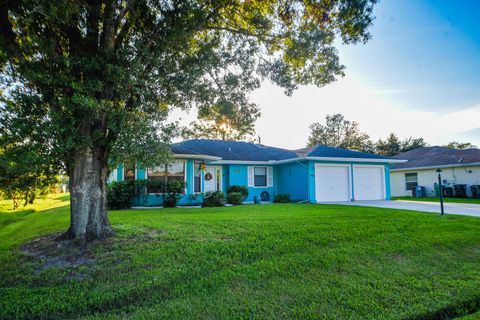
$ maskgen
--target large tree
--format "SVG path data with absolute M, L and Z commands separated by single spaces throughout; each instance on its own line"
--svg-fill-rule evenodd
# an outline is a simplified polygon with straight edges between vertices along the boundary
M 346 120 L 342 114 L 334 114 L 332 115 L 327 115 L 326 118 L 325 124 L 319 123 L 314 123 L 310 125 L 310 135 L 308 138 L 307 146 L 312 146 L 320 144 L 335 147 L 350 149 L 360 151 L 369 152 L 373 152 L 373 145 L 368 134 L 361 131 L 358 122 Z
M 106 200 L 108 165 L 127 159 L 154 163 L 164 160 L 174 128 L 165 122 L 170 108 L 207 107 L 226 100 L 235 105 L 244 104 L 248 92 L 258 87 L 263 77 L 284 88 L 288 95 L 299 85 L 313 84 L 321 86 L 333 81 L 344 73 L 334 45 L 337 36 L 346 44 L 368 41 L 368 27 L 372 22 L 372 10 L 375 0 L 332 0 L 328 1 L 202 0 L 78 0 L 5 0 L 0 3 L 0 46 L 1 84 L 5 91 L 1 112 L 1 134 L 9 137 L 9 143 L 40 143 L 52 162 L 60 162 L 69 176 L 71 195 L 71 222 L 65 237 L 80 241 L 100 239 L 112 234 L 106 211 Z

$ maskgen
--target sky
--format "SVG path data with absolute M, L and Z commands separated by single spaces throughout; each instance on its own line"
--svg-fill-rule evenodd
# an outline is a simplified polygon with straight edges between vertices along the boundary
M 262 115 L 257 121 L 256 130 L 263 144 L 292 149 L 305 147 L 309 133 L 309 125 L 314 122 L 324 122 L 326 114 L 341 113 L 349 120 L 358 122 L 362 131 L 367 132 L 373 140 L 384 138 L 392 131 L 402 138 L 413 137 L 424 137 L 430 145 L 444 145 L 451 141 L 470 142 L 480 147 L 480 18 L 480 0 L 381 0 L 373 10 L 376 18 L 371 29 L 372 38 L 366 45 L 338 46 L 340 61 L 346 68 L 346 76 L 324 87 L 307 86 L 299 88 L 291 97 L 284 95 L 283 90 L 267 82 L 251 94 L 251 101 L 259 105 Z M 181 116 L 185 123 L 192 119 L 193 113 Z

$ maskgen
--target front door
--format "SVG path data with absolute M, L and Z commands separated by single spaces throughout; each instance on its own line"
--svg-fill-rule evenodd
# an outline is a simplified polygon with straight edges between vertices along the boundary
M 205 171 L 204 180 L 204 192 L 215 191 L 222 191 L 222 168 L 218 166 L 207 166 Z

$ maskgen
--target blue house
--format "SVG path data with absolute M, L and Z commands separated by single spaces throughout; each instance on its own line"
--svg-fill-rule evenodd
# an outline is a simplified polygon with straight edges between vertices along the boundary
M 180 180 L 185 182 L 185 193 L 178 204 L 183 205 L 199 203 L 201 194 L 210 191 L 226 191 L 228 186 L 237 185 L 248 186 L 249 195 L 245 202 L 253 202 L 255 198 L 271 202 L 276 194 L 288 194 L 292 201 L 313 203 L 364 200 L 390 200 L 389 164 L 406 161 L 377 155 L 320 145 L 296 150 L 289 150 L 246 142 L 198 139 L 174 143 L 171 148 L 175 161 L 167 166 L 161 166 L 153 168 L 143 168 L 138 164 L 122 164 L 110 174 L 110 181 L 131 179 L 140 180 L 158 180 L 165 181 Z M 160 206 L 163 201 L 162 196 L 153 186 L 133 201 L 136 206 Z

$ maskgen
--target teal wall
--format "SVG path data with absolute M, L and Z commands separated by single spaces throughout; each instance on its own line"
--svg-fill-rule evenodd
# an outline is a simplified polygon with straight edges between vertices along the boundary
M 295 202 L 308 200 L 308 184 L 306 183 L 308 180 L 308 161 L 299 162 L 289 163 L 282 165 L 277 166 L 277 182 L 275 185 L 277 186 L 278 194 L 289 194 L 290 200 Z
M 136 169 L 136 180 L 142 180 L 146 179 L 146 175 L 147 173 L 145 168 L 143 168 L 143 166 L 139 164 L 137 164 Z
M 308 161 L 308 194 L 309 202 L 312 203 L 316 203 L 315 186 L 315 168 L 314 166 L 315 162 L 313 161 Z
M 386 164 L 385 167 L 385 176 L 386 194 L 386 200 L 390 200 L 391 198 L 391 193 L 390 176 L 390 168 L 389 164 Z
M 239 185 L 248 186 L 248 164 L 236 164 L 234 165 L 229 165 L 229 170 L 228 181 L 229 185 Z M 254 201 L 255 197 L 260 198 L 261 193 L 265 191 L 269 193 L 271 202 L 277 193 L 276 185 L 277 187 L 277 168 L 273 165 L 273 187 L 248 187 L 249 196 L 246 200 L 248 202 Z M 258 166 L 264 166 L 263 164 Z
M 185 175 L 186 174 L 186 195 L 193 194 L 193 190 L 194 186 L 193 183 L 194 163 L 192 160 L 188 159 L 186 161 Z
M 123 165 L 119 165 L 117 169 L 117 176 L 116 180 L 119 181 L 123 181 Z

